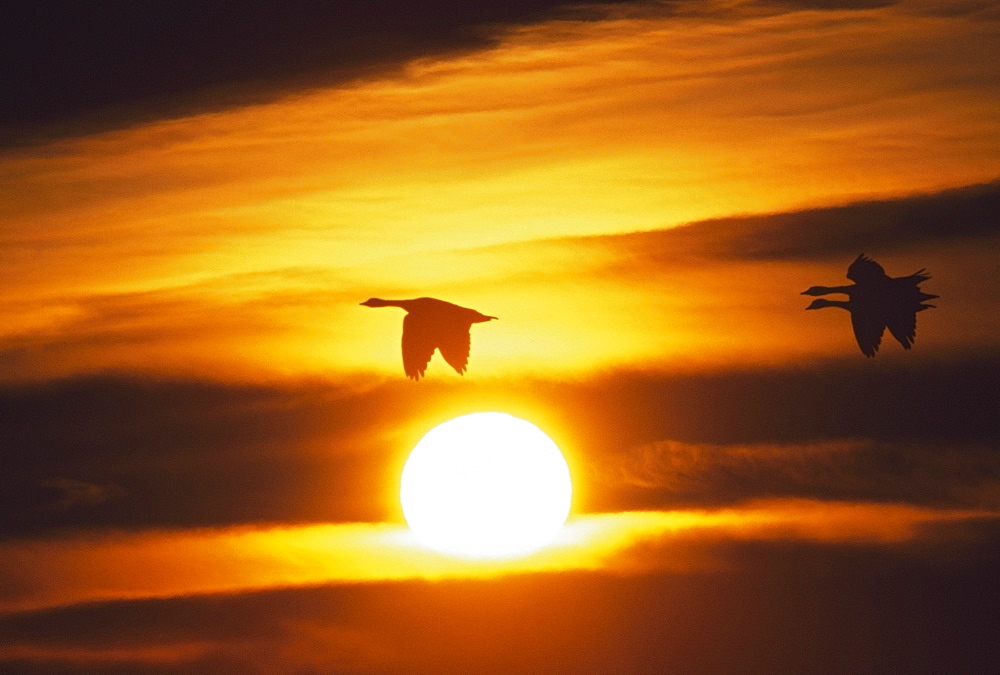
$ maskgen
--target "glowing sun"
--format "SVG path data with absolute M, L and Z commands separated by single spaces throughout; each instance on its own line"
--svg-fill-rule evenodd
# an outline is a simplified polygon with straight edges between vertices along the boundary
M 555 443 L 537 427 L 526 421 L 503 413 L 490 412 L 470 414 L 450 420 L 429 431 L 413 449 L 402 472 L 400 497 L 404 516 L 416 538 L 427 547 L 446 554 L 477 558 L 500 558 L 527 554 L 549 543 L 566 520 L 570 510 L 571 482 L 567 464 Z

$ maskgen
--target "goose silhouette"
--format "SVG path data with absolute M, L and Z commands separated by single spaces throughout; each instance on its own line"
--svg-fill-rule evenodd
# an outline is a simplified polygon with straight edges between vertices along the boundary
M 837 293 L 847 295 L 848 299 L 844 301 L 819 298 L 806 307 L 807 310 L 834 307 L 845 309 L 851 314 L 852 328 L 859 347 L 865 356 L 874 357 L 879 348 L 883 334 L 886 328 L 906 350 L 910 349 L 914 343 L 916 328 L 916 313 L 935 306 L 925 302 L 938 296 L 921 292 L 919 284 L 931 278 L 923 269 L 908 276 L 892 278 L 886 274 L 883 267 L 861 253 L 849 267 L 846 276 L 855 284 L 843 286 L 814 286 L 804 291 L 803 295 L 817 296 Z
M 491 321 L 498 318 L 485 315 L 475 310 L 430 297 L 422 297 L 413 299 L 391 300 L 371 298 L 359 304 L 369 307 L 399 307 L 407 312 L 403 320 L 402 355 L 405 374 L 411 379 L 418 380 L 423 376 L 436 348 L 446 362 L 461 376 L 466 371 L 470 349 L 470 329 L 472 324 Z

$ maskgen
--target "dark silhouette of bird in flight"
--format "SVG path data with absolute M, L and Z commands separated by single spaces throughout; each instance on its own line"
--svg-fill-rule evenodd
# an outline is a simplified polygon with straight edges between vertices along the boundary
M 831 300 L 820 298 L 812 302 L 806 309 L 817 309 L 829 307 L 838 307 L 850 311 L 853 331 L 860 349 L 868 357 L 875 356 L 886 328 L 905 349 L 910 349 L 915 339 L 916 323 L 916 313 L 935 306 L 925 302 L 938 296 L 921 292 L 919 284 L 931 278 L 923 269 L 904 277 L 891 278 L 877 262 L 861 253 L 849 267 L 846 276 L 855 283 L 850 285 L 829 287 L 823 286 L 812 286 L 801 294 L 815 296 L 837 293 L 848 295 L 847 301 Z
M 417 299 L 391 300 L 371 298 L 359 304 L 369 307 L 399 307 L 407 311 L 403 321 L 402 352 L 404 370 L 408 378 L 420 380 L 436 348 L 445 360 L 460 375 L 466 372 L 470 349 L 470 329 L 472 324 L 490 321 L 498 318 L 485 315 L 477 311 L 434 298 L 422 297 Z

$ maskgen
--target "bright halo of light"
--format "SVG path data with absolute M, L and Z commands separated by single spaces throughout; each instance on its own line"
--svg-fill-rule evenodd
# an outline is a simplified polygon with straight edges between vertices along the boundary
M 441 424 L 427 433 L 412 450 L 402 472 L 400 496 L 404 516 L 418 542 L 436 551 L 456 556 L 476 558 L 500 558 L 524 555 L 540 548 L 552 540 L 569 515 L 572 487 L 567 463 L 555 443 L 534 424 L 504 413 L 486 412 L 465 415 Z

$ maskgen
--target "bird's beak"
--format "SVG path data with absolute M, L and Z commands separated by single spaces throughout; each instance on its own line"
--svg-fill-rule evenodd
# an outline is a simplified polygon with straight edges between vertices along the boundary
M 799 294 L 803 295 L 808 295 L 808 291 L 804 291 Z

